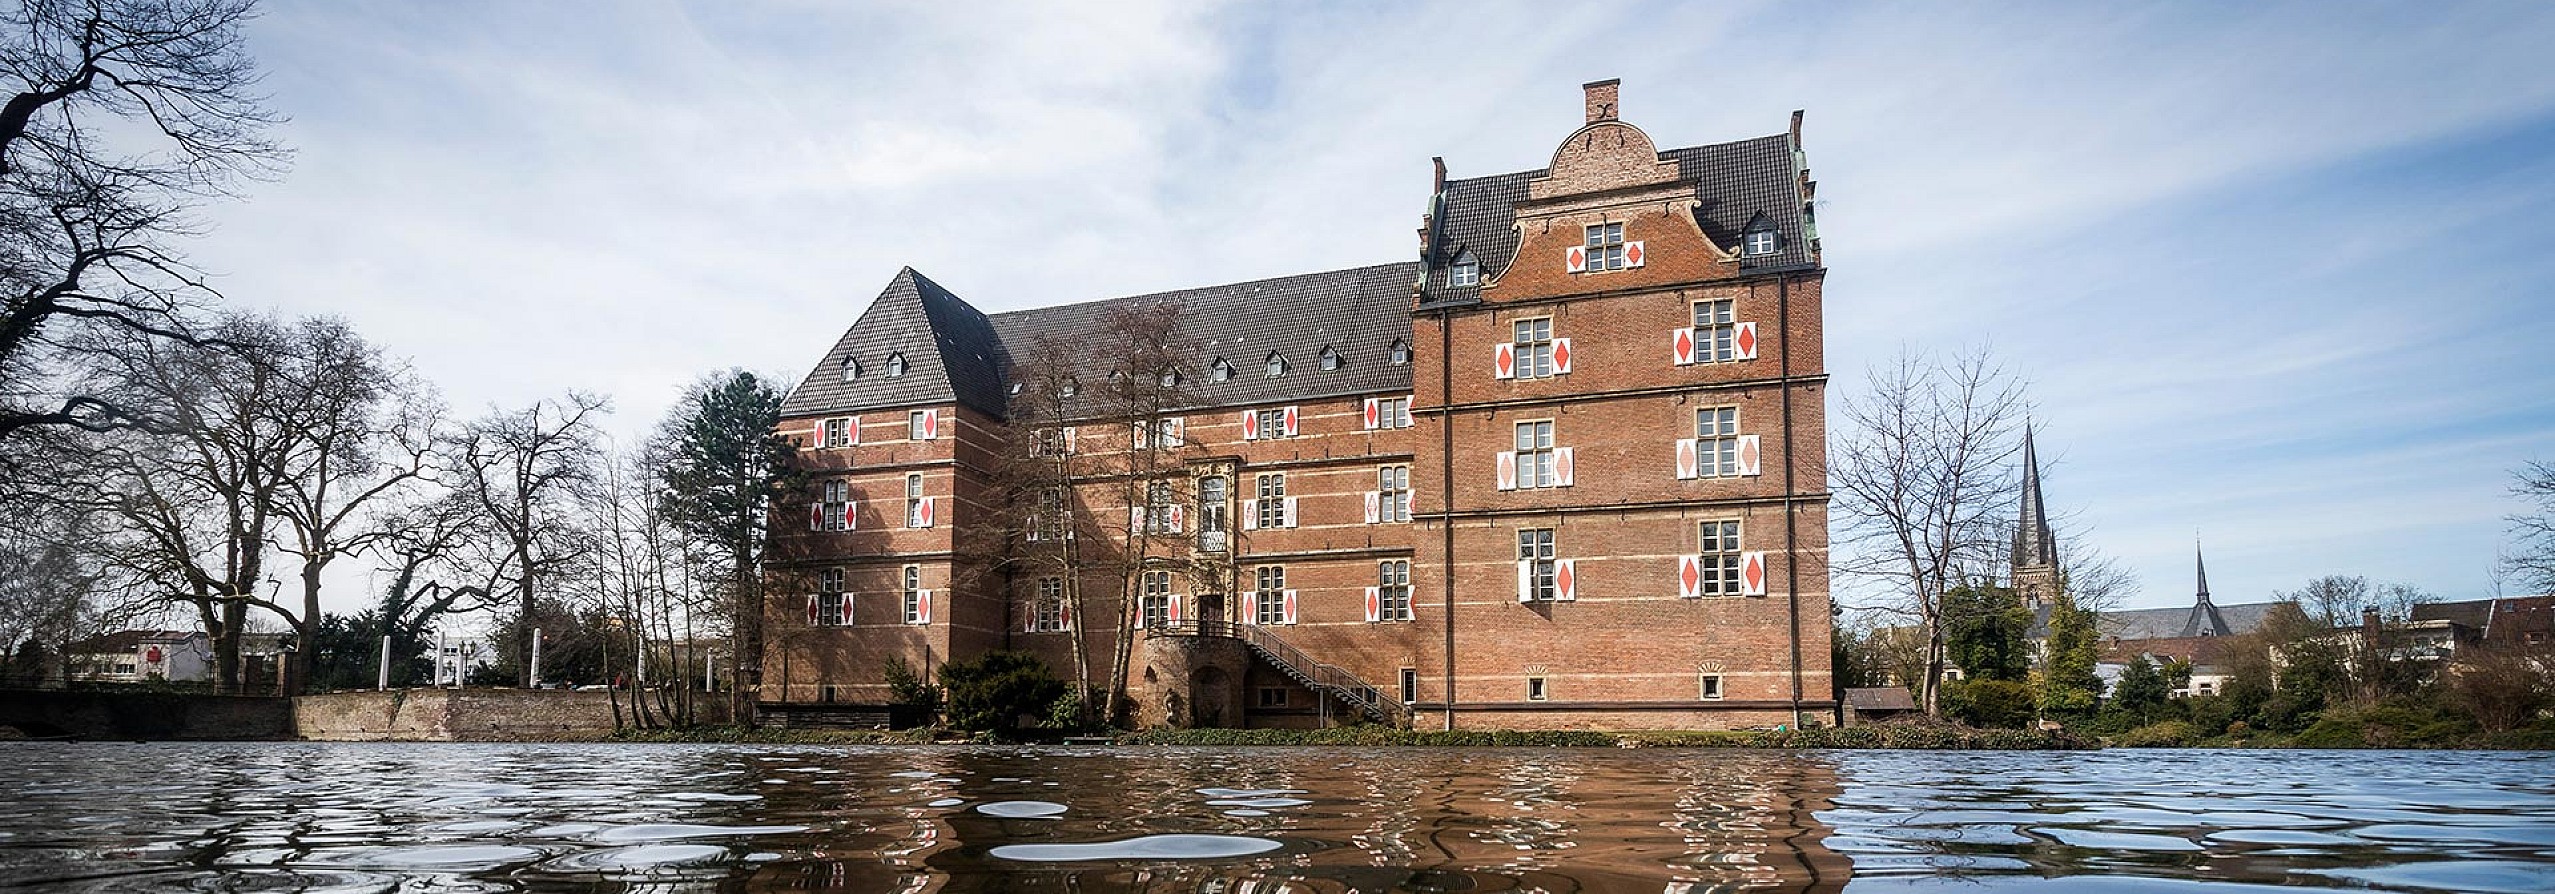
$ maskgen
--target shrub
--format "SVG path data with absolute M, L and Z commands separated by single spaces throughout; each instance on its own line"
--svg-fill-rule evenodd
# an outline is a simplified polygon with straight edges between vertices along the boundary
M 2035 714 L 2035 700 L 2031 687 L 2025 683 L 2007 680 L 1973 679 L 1950 688 L 1946 694 L 1951 698 L 1946 711 L 1957 719 L 1978 727 L 2019 728 L 2029 724 Z
M 958 730 L 1007 733 L 1017 730 L 1021 714 L 1041 718 L 1049 717 L 1053 704 L 1066 693 L 1066 686 L 1037 658 L 1021 651 L 995 650 L 968 661 L 955 661 L 942 665 L 939 676 L 947 691 L 949 725 Z
M 2135 728 L 2124 733 L 2109 743 L 2116 746 L 2138 748 L 2149 747 L 2188 747 L 2198 742 L 2201 737 L 2200 729 L 2192 723 L 2184 721 L 2164 721 Z

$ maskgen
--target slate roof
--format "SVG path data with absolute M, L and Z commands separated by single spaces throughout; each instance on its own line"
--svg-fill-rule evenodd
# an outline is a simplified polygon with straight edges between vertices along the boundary
M 1913 695 L 1906 688 L 1897 686 L 1888 687 L 1848 688 L 1844 690 L 1845 700 L 1850 707 L 1859 712 L 1890 711 L 1912 711 L 1918 709 Z
M 1754 272 L 1813 266 L 1810 221 L 1805 212 L 1789 136 L 1780 134 L 1739 141 L 1660 151 L 1659 158 L 1676 163 L 1680 178 L 1693 185 L 1699 202 L 1695 215 L 1704 232 L 1725 249 L 1739 251 L 1741 235 L 1752 220 L 1762 215 L 1778 234 L 1778 250 L 1772 255 L 1741 258 L 1741 270 Z M 1547 173 L 1540 169 L 1446 182 L 1443 194 L 1430 210 L 1443 216 L 1435 222 L 1435 241 L 1422 253 L 1430 269 L 1423 296 L 1423 305 L 1470 303 L 1479 299 L 1479 287 L 1453 287 L 1447 284 L 1447 270 L 1461 251 L 1471 251 L 1485 281 L 1506 270 L 1518 247 L 1514 207 L 1527 198 L 1528 182 Z
M 2172 639 L 2195 635 L 2193 621 L 2198 605 L 2190 606 L 2103 612 L 2097 627 L 2102 636 L 2126 639 Z M 2244 635 L 2257 629 L 2276 602 L 2208 606 L 2224 627 L 2224 635 Z
M 188 631 L 164 630 L 124 630 L 93 637 L 65 645 L 65 653 L 73 655 L 129 654 L 145 643 L 181 643 L 200 634 Z
M 1204 407 L 1238 406 L 1409 390 L 1412 367 L 1388 362 L 1389 347 L 1413 336 L 1408 302 L 1419 264 L 1402 262 L 986 315 L 910 268 L 904 269 L 783 404 L 784 417 L 957 402 L 1000 417 L 1008 399 L 1007 371 L 1041 334 L 1072 340 L 1100 330 L 1112 307 L 1168 301 L 1184 305 L 1181 339 L 1200 346 L 1183 386 Z M 1075 376 L 1090 388 L 1110 373 L 1112 358 L 1085 353 Z M 1289 373 L 1274 380 L 1264 375 L 1264 360 L 1273 349 L 1289 360 Z M 886 357 L 901 350 L 911 365 L 904 377 L 885 377 Z M 1219 356 L 1236 367 L 1232 380 L 1211 382 L 1209 366 Z M 839 371 L 844 357 L 858 358 L 865 368 L 858 380 L 843 382 Z M 1341 353 L 1342 369 L 1322 371 L 1318 357 L 1325 346 Z

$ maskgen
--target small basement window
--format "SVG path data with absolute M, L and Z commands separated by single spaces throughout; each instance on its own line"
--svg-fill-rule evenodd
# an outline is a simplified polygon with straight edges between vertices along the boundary
M 1263 687 L 1258 690 L 1258 707 L 1265 708 L 1282 708 L 1287 706 L 1289 702 L 1288 691 L 1281 687 Z
M 1721 674 L 1702 674 L 1700 678 L 1700 686 L 1699 699 L 1704 700 L 1719 700 L 1724 697 L 1723 678 Z
M 1548 696 L 1546 677 L 1536 676 L 1527 678 L 1527 699 L 1531 701 L 1540 701 L 1547 700 Z

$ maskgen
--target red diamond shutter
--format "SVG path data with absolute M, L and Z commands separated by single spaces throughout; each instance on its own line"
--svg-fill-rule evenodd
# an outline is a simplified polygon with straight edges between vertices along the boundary
M 1185 505 L 1174 504 L 1168 508 L 1168 521 L 1170 532 L 1176 534 L 1185 532 Z
M 1582 246 L 1571 246 L 1565 250 L 1565 262 L 1567 273 L 1581 273 L 1586 271 L 1586 247 Z
M 1074 628 L 1077 618 L 1071 601 L 1060 600 L 1059 609 L 1061 625 L 1063 629 L 1070 630 Z
M 1678 574 L 1679 597 L 1687 599 L 1699 598 L 1700 593 L 1701 575 L 1699 557 L 1692 555 L 1678 556 Z
M 1258 439 L 1258 410 L 1244 410 L 1239 413 L 1243 440 L 1248 441 Z
M 1554 340 L 1553 352 L 1554 370 L 1555 374 L 1565 374 L 1571 372 L 1571 338 L 1558 338 Z
M 1517 476 L 1516 455 L 1514 451 L 1500 451 L 1497 456 L 1497 486 L 1499 490 L 1515 490 L 1517 485 Z
M 853 530 L 856 526 L 856 502 L 848 501 L 842 505 L 840 520 L 840 526 L 842 530 Z
M 938 438 L 938 421 L 939 415 L 937 409 L 926 409 L 924 413 L 923 421 L 924 427 L 924 437 L 927 440 Z
M 810 526 L 810 531 L 825 531 L 825 513 L 824 504 L 820 502 L 811 505 Z
M 1676 443 L 1675 471 L 1677 479 L 1686 480 L 1698 478 L 1698 466 L 1697 445 L 1695 439 L 1687 438 L 1677 438 Z
M 1757 325 L 1753 322 L 1743 322 L 1736 325 L 1734 335 L 1735 358 L 1739 360 L 1752 360 L 1757 358 Z
M 1767 574 L 1763 552 L 1743 552 L 1741 558 L 1741 579 L 1742 595 L 1751 596 L 1764 596 L 1767 592 Z
M 1175 447 L 1185 446 L 1185 417 L 1175 417 L 1168 420 L 1169 431 L 1168 433 L 1169 443 L 1164 446 Z
M 1575 560 L 1569 559 L 1556 560 L 1556 599 L 1563 601 L 1575 601 Z
M 1131 422 L 1131 444 L 1136 449 L 1145 449 L 1148 445 L 1148 439 L 1147 434 L 1149 427 L 1148 423 L 1144 421 Z
M 1559 485 L 1564 487 L 1573 486 L 1575 479 L 1575 449 L 1565 446 L 1557 448 L 1555 465 Z
M 850 417 L 845 420 L 846 436 L 849 444 L 856 446 L 861 443 L 861 421 L 859 417 Z
M 1363 429 L 1372 430 L 1379 428 L 1380 402 L 1377 398 L 1370 397 L 1363 400 L 1362 411 Z
M 1129 521 L 1128 526 L 1130 534 L 1141 534 L 1144 530 L 1145 507 L 1139 506 L 1131 506 L 1128 511 L 1129 515 Z
M 1381 621 L 1380 588 L 1371 586 L 1365 588 L 1364 596 L 1365 600 L 1365 620 L 1370 623 Z
M 1379 522 L 1381 513 L 1381 494 L 1377 492 L 1368 492 L 1364 495 L 1364 518 L 1366 523 L 1374 524 Z
M 1693 330 L 1688 327 L 1680 327 L 1672 332 L 1672 358 L 1676 365 L 1691 365 L 1695 359 L 1695 342 Z
M 1640 241 L 1632 241 L 1625 244 L 1625 265 L 1629 268 L 1636 268 L 1644 266 L 1645 244 Z
M 1298 407 L 1290 405 L 1284 409 L 1283 414 L 1284 434 L 1289 437 L 1298 436 Z
M 1495 345 L 1494 356 L 1494 376 L 1499 379 L 1512 379 L 1514 372 L 1514 343 L 1502 342 Z
M 819 607 L 820 597 L 816 594 L 810 594 L 805 597 L 806 601 L 806 606 L 805 610 L 806 622 L 809 626 L 817 626 L 820 622 Z
M 1289 625 L 1296 624 L 1298 619 L 1297 608 L 1297 591 L 1292 589 L 1282 590 L 1281 597 L 1281 623 Z
M 919 615 L 922 623 L 927 624 L 932 623 L 934 615 L 934 591 L 929 589 L 918 590 Z
M 935 525 L 936 517 L 936 497 L 922 497 L 919 506 L 919 527 L 929 528 Z
M 851 593 L 846 593 L 841 596 L 838 612 L 839 616 L 838 623 L 844 626 L 852 626 L 854 622 L 854 599 Z
M 1022 633 L 1037 633 L 1037 617 L 1039 613 L 1040 602 L 1034 601 L 1023 607 L 1024 615 Z
M 1737 464 L 1742 475 L 1756 476 L 1761 474 L 1761 456 L 1760 437 L 1756 435 L 1741 435 L 1737 447 Z

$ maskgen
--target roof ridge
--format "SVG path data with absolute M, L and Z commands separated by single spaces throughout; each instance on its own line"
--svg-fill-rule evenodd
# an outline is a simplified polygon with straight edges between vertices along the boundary
M 1666 159 L 1673 153 L 1728 147 L 1768 140 L 1789 140 L 1788 132 L 1717 142 L 1658 149 L 1655 154 L 1662 159 Z M 1465 177 L 1450 177 L 1445 181 L 1448 185 L 1478 181 L 1493 180 L 1509 177 L 1542 175 L 1548 172 L 1548 166 L 1539 168 Z
M 1388 262 L 1259 278 L 1255 279 L 1186 287 L 1023 308 L 989 314 L 988 318 L 1000 318 L 1053 311 L 1062 309 L 1166 296 L 1174 294 L 1240 287 L 1348 273 L 1362 273 L 1390 268 L 1419 265 L 1419 260 Z

